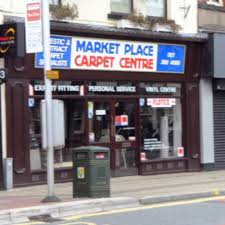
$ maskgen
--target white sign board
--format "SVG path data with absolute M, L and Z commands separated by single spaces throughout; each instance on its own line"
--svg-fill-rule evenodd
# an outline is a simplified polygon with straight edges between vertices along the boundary
M 101 116 L 106 115 L 106 110 L 96 110 L 95 113 L 97 116 Z
M 65 145 L 65 121 L 64 106 L 64 102 L 61 100 L 53 99 L 52 102 L 52 114 L 53 134 L 53 144 L 54 148 L 63 148 Z M 41 100 L 41 121 L 42 141 L 42 148 L 45 149 L 47 148 L 47 142 L 46 135 L 47 137 L 46 128 L 46 114 L 45 112 L 46 108 L 45 104 L 45 100 Z
M 35 53 L 43 51 L 42 38 L 42 34 L 41 9 L 41 0 L 27 0 L 26 9 L 25 27 L 26 31 L 26 52 L 29 53 Z
M 171 106 L 176 105 L 176 99 L 174 98 L 147 98 L 147 105 L 153 107 L 157 108 L 158 107 L 173 107 Z

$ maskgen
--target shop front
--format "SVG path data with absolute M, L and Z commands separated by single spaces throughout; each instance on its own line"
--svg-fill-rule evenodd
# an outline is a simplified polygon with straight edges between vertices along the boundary
M 82 28 L 75 25 L 66 25 L 62 27 L 56 23 L 53 27 L 51 42 L 51 53 L 52 67 L 60 71 L 60 79 L 52 81 L 52 88 L 53 98 L 63 101 L 64 110 L 65 145 L 54 149 L 55 176 L 57 181 L 67 181 L 72 179 L 72 152 L 73 148 L 85 145 L 105 146 L 110 148 L 112 176 L 141 175 L 200 170 L 199 121 L 199 102 L 198 98 L 199 78 L 201 71 L 201 61 L 202 43 L 206 40 L 199 38 L 183 38 L 170 33 L 166 38 L 161 34 L 156 35 L 147 31 L 144 37 L 136 32 L 129 36 L 123 31 L 119 29 L 113 31 L 102 31 L 95 27 Z M 7 63 L 10 77 L 6 86 L 7 106 L 7 154 L 14 159 L 14 184 L 23 185 L 35 183 L 42 183 L 46 181 L 46 150 L 42 148 L 41 135 L 41 102 L 44 97 L 44 86 L 42 69 L 44 60 L 42 55 L 39 53 L 35 55 L 27 55 L 23 58 L 17 59 L 9 59 Z

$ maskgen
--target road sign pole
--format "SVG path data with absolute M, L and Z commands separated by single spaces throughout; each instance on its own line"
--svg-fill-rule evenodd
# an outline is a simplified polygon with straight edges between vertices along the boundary
M 46 118 L 46 125 L 47 133 L 46 131 L 47 137 L 46 136 L 47 144 L 47 174 L 48 192 L 48 196 L 47 196 L 41 201 L 44 202 L 51 202 L 60 201 L 58 197 L 55 196 L 54 191 L 54 160 L 53 141 L 52 116 L 51 118 L 52 112 L 52 93 L 51 88 L 52 84 L 50 79 L 47 78 L 47 71 L 51 71 L 50 56 L 50 32 L 49 11 L 49 1 L 43 0 L 42 1 L 42 24 L 43 28 L 42 28 L 44 56 L 45 63 L 44 64 L 44 72 L 45 94 L 45 104 L 46 110 L 45 108 Z

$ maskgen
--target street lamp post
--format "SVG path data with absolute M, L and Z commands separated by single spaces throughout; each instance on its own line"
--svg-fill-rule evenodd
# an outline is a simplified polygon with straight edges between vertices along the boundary
M 42 1 L 42 29 L 44 57 L 44 73 L 45 95 L 45 103 L 46 123 L 45 128 L 47 132 L 46 131 L 47 149 L 47 175 L 48 191 L 48 195 L 41 201 L 44 202 L 53 202 L 60 201 L 60 200 L 54 193 L 54 159 L 53 142 L 52 109 L 52 93 L 51 88 L 52 84 L 51 80 L 47 78 L 47 71 L 51 71 L 50 56 L 50 32 L 49 11 L 49 1 L 43 0 Z

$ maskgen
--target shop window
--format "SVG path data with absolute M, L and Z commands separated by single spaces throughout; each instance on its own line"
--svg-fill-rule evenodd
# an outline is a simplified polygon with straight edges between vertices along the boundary
M 165 17 L 166 13 L 166 0 L 145 0 L 146 8 L 146 14 L 147 16 L 160 17 Z
M 141 131 L 143 150 L 142 152 L 143 156 L 142 160 L 160 160 L 173 158 L 184 157 L 184 153 L 182 145 L 182 124 L 181 103 L 180 99 L 176 98 L 142 98 L 140 113 L 141 118 Z
M 111 5 L 110 3 L 111 8 L 111 12 L 114 13 L 124 13 L 129 14 L 131 12 L 132 6 L 132 0 L 111 0 Z
M 29 98 L 30 115 L 29 122 L 29 139 L 30 159 L 30 166 L 31 170 L 39 170 L 42 168 L 41 159 L 41 151 L 42 153 L 41 144 L 41 122 L 40 117 L 41 119 L 40 112 L 40 100 L 36 100 L 34 99 L 30 100 Z M 46 165 L 46 160 L 45 163 Z
M 136 167 L 135 150 L 134 148 L 119 148 L 121 149 L 116 149 L 115 154 L 116 152 L 116 168 L 120 168 L 123 169 L 123 168 L 125 169 L 132 168 Z
M 88 102 L 88 107 L 89 135 L 89 142 L 92 143 L 109 143 L 110 141 L 110 104 L 105 102 Z
M 124 102 L 116 102 L 115 105 L 115 124 L 116 130 L 115 141 L 118 142 L 129 140 L 130 141 L 134 141 L 136 140 L 135 127 L 135 105 L 134 103 Z
M 85 118 L 84 107 L 84 101 L 80 100 L 73 100 L 65 99 L 64 102 L 65 138 L 65 146 L 61 148 L 54 148 L 54 168 L 72 168 L 72 149 L 79 146 L 83 145 L 85 142 L 85 134 L 84 129 L 85 127 L 84 122 Z M 30 165 L 31 171 L 35 171 L 39 170 L 46 169 L 47 165 L 47 150 L 42 148 L 41 127 L 41 118 L 40 105 L 41 99 L 30 98 L 29 105 L 30 112 L 29 129 L 29 137 L 30 159 Z
M 75 135 L 79 134 L 83 134 L 84 132 L 84 115 L 84 110 L 83 101 L 71 101 L 70 105 L 71 107 L 71 108 L 66 110 L 70 111 L 71 112 L 67 115 L 69 116 L 67 120 L 68 124 L 68 134 L 69 138 L 73 138 Z

